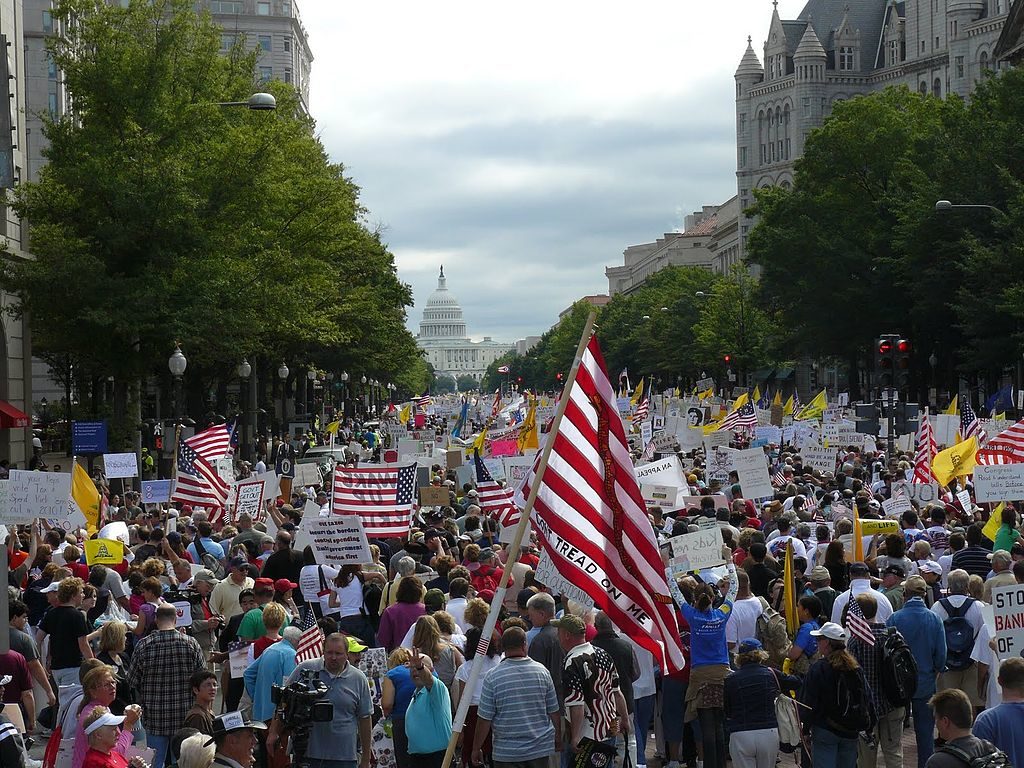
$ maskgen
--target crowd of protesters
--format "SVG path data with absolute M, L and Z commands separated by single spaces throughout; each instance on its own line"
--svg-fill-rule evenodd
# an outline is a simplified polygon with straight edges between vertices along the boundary
M 710 480 L 701 451 L 678 455 L 690 495 L 702 500 L 688 509 L 648 507 L 653 533 L 660 542 L 716 524 L 727 549 L 723 568 L 673 577 L 687 667 L 668 675 L 649 652 L 622 633 L 603 612 L 556 594 L 535 578 L 541 552 L 530 540 L 511 563 L 498 524 L 481 509 L 477 489 L 435 463 L 429 482 L 449 491 L 449 505 L 416 509 L 408 536 L 371 541 L 372 563 L 338 568 L 318 561 L 312 547 L 295 547 L 308 501 L 329 510 L 329 484 L 300 488 L 268 505 L 263 520 L 181 505 L 142 506 L 137 493 L 110 494 L 105 522 L 124 522 L 130 540 L 120 565 L 86 565 L 83 532 L 22 525 L 8 535 L 11 651 L 0 655 L 3 697 L 22 721 L 0 720 L 0 765 L 34 766 L 25 748 L 32 740 L 71 744 L 69 766 L 272 765 L 285 752 L 288 733 L 272 694 L 274 686 L 319 679 L 334 706 L 330 722 L 312 724 L 305 753 L 306 764 L 331 768 L 438 768 L 452 735 L 454 714 L 467 695 L 471 706 L 454 758 L 463 765 L 562 767 L 584 752 L 643 767 L 650 757 L 669 768 L 773 767 L 779 759 L 809 766 L 903 766 L 904 729 L 912 729 L 919 766 L 960 766 L 980 757 L 1024 766 L 1024 658 L 998 658 L 989 607 L 994 588 L 1024 583 L 1024 542 L 1019 541 L 1020 514 L 1007 504 L 994 541 L 982 535 L 989 511 L 956 499 L 960 486 L 899 516 L 895 531 L 853 538 L 855 509 L 860 521 L 877 519 L 910 467 L 906 456 L 844 450 L 834 472 L 812 471 L 793 446 L 764 446 L 777 486 L 773 499 L 746 499 L 736 477 Z M 322 658 L 297 662 L 305 611 L 313 613 L 324 636 Z M 494 591 L 509 584 L 493 636 L 480 643 Z M 371 462 L 388 440 L 375 430 L 349 430 L 368 450 L 360 459 Z M 360 662 L 375 647 L 387 655 L 378 690 Z M 786 549 L 792 553 L 792 586 L 784 584 Z M 470 691 L 470 662 L 482 665 L 482 673 Z M 868 629 L 851 632 L 851 609 Z M 173 603 L 191 605 L 187 624 Z M 239 475 L 266 468 L 238 465 Z

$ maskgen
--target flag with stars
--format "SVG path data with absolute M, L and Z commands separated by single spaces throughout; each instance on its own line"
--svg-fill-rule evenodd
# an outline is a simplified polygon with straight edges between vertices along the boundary
M 866 644 L 871 646 L 875 645 L 875 639 L 870 626 L 857 600 L 851 597 L 848 607 L 846 621 L 846 628 L 852 637 L 856 637 Z
M 179 442 L 176 460 L 176 475 L 171 501 L 207 507 L 222 507 L 226 505 L 230 490 L 228 482 L 217 473 L 217 461 L 229 455 L 237 440 L 237 433 L 234 422 L 214 426 Z
M 295 659 L 296 663 L 318 659 L 323 656 L 324 637 L 311 608 L 307 605 L 303 608 L 300 622 L 298 626 L 302 632 L 296 650 Z
M 969 400 L 965 398 L 961 412 L 961 422 L 960 429 L 961 439 L 965 441 L 973 437 L 977 437 L 979 445 L 984 442 L 985 434 L 982 428 L 981 423 Z
M 728 414 L 719 425 L 718 430 L 737 430 L 742 428 L 751 429 L 757 427 L 757 419 L 753 404 L 749 400 Z
M 338 466 L 335 471 L 333 486 L 332 510 L 335 515 L 357 515 L 362 521 L 367 537 L 404 537 L 410 529 L 412 509 L 415 498 L 416 463 L 399 467 L 366 465 L 358 467 Z
M 497 519 L 501 526 L 506 527 L 518 524 L 520 517 L 520 512 L 514 501 L 514 492 L 512 488 L 503 487 L 494 479 L 481 458 L 479 451 L 474 451 L 474 464 L 476 484 L 478 495 L 477 503 L 484 515 Z

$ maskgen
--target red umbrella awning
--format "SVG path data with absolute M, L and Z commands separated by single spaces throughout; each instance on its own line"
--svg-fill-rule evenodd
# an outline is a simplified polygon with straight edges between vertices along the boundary
M 0 399 L 0 429 L 24 428 L 30 425 L 30 417 L 22 411 L 8 402 Z

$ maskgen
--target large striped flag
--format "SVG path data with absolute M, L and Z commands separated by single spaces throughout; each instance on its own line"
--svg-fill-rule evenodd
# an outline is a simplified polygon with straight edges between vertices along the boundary
M 474 460 L 476 487 L 478 494 L 477 504 L 484 515 L 497 519 L 502 526 L 510 526 L 518 524 L 521 516 L 519 510 L 514 501 L 514 490 L 501 486 L 492 476 L 480 456 L 479 451 L 474 450 Z
M 548 463 L 537 492 L 532 517 L 539 539 L 561 575 L 585 591 L 618 628 L 654 655 L 661 668 L 671 673 L 685 667 L 679 632 L 661 557 L 636 478 L 615 396 L 596 337 L 592 337 L 580 362 L 575 383 L 565 396 L 570 398 L 557 431 L 548 438 L 552 441 Z M 538 466 L 537 462 L 525 480 L 525 488 L 531 488 Z
M 311 608 L 307 605 L 302 608 L 301 620 L 298 626 L 302 631 L 296 651 L 295 658 L 296 663 L 322 658 L 323 652 L 324 637 Z
M 217 472 L 217 461 L 228 456 L 237 440 L 235 422 L 213 426 L 178 443 L 175 481 L 171 501 L 207 507 L 222 507 L 226 505 L 230 489 L 229 485 Z
M 638 424 L 647 419 L 650 414 L 650 398 L 645 396 L 638 406 L 632 417 L 632 424 Z
M 921 417 L 919 430 L 917 438 L 917 447 L 913 479 L 912 483 L 928 483 L 932 482 L 931 462 L 936 452 L 937 448 L 934 433 L 930 424 L 928 409 L 926 407 Z
M 986 435 L 982 427 L 981 422 L 971 404 L 969 399 L 965 399 L 961 412 L 961 421 L 960 432 L 961 440 L 967 440 L 973 437 L 977 438 L 979 445 L 984 444 Z
M 757 426 L 757 419 L 753 404 L 748 399 L 727 415 L 717 426 L 717 431 L 725 430 L 752 429 Z
M 396 537 L 405 536 L 410 528 L 412 510 L 415 497 L 416 475 L 416 463 L 403 466 L 384 466 L 364 465 L 359 467 L 339 466 L 335 469 L 332 500 L 332 512 L 338 515 L 355 515 L 361 518 L 367 537 Z
M 866 644 L 871 646 L 875 646 L 875 639 L 870 626 L 856 598 L 851 595 L 848 605 L 845 627 L 852 637 L 856 637 Z
M 1024 463 L 1024 420 L 1020 420 L 996 435 L 987 442 L 985 446 L 977 451 L 976 458 L 976 463 L 980 465 L 1011 464 Z

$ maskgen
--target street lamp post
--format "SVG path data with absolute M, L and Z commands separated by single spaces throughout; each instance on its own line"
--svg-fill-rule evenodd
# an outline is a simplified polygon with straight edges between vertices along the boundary
M 948 200 L 938 200 L 935 204 L 934 209 L 936 213 L 946 213 L 955 210 L 988 210 L 995 213 L 1006 219 L 1006 213 L 996 206 L 985 204 L 954 204 Z
M 286 364 L 282 362 L 277 371 L 278 377 L 281 383 L 281 413 L 280 432 L 282 436 L 286 436 L 287 430 L 286 403 L 286 389 L 287 381 L 290 371 Z
M 180 425 L 183 412 L 182 393 L 182 378 L 187 367 L 187 359 L 180 349 L 180 345 L 176 344 L 175 348 L 168 360 L 168 366 L 173 378 L 173 388 L 174 406 L 173 410 L 176 424 Z
M 367 377 L 363 375 L 360 380 L 362 386 L 361 393 L 361 397 L 363 409 L 365 414 L 368 407 L 368 401 L 369 401 L 366 389 L 367 381 L 368 381 Z
M 350 375 L 345 371 L 343 371 L 340 376 L 342 384 L 342 417 L 347 419 L 348 415 L 348 383 L 350 379 Z
M 249 428 L 249 420 L 248 397 L 252 368 L 247 359 L 243 358 L 242 362 L 238 365 L 237 370 L 240 382 L 240 388 L 241 436 L 242 440 L 241 455 L 243 460 L 249 460 L 251 452 L 251 434 Z
M 307 381 L 306 414 L 311 420 L 315 409 L 314 398 L 314 383 L 317 377 L 317 371 L 311 367 L 307 372 Z

